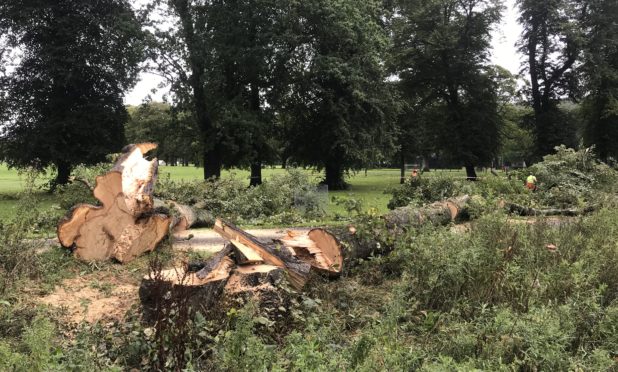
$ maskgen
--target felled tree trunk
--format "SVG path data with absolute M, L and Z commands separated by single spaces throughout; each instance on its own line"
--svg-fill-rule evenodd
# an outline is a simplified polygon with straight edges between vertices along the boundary
M 410 227 L 418 227 L 425 224 L 440 225 L 446 225 L 452 222 L 460 220 L 468 214 L 466 212 L 467 204 L 471 198 L 467 195 L 455 198 L 452 198 L 442 201 L 432 203 L 422 207 L 407 206 L 398 208 L 385 215 L 384 217 L 389 227 L 400 229 Z
M 578 216 L 587 214 L 592 212 L 596 210 L 595 206 L 590 206 L 580 209 L 571 208 L 569 209 L 564 209 L 552 208 L 540 209 L 522 206 L 520 205 L 510 203 L 505 205 L 506 210 L 507 209 L 509 213 L 514 214 L 521 216 Z
M 198 207 L 181 204 L 174 201 L 168 200 L 154 199 L 154 207 L 158 210 L 162 211 L 166 214 L 172 216 L 172 220 L 171 224 L 173 232 L 185 231 L 192 227 L 211 227 L 214 223 L 214 217 L 207 211 Z
M 349 248 L 346 254 L 345 261 L 346 265 L 353 265 L 359 260 L 363 260 L 375 255 L 386 255 L 393 249 L 392 245 L 384 243 L 392 240 L 392 235 L 398 235 L 408 230 L 428 225 L 441 226 L 468 219 L 468 204 L 471 198 L 467 195 L 440 201 L 421 207 L 406 206 L 395 209 L 383 217 L 387 229 L 378 228 L 373 231 L 358 235 L 355 230 L 340 231 L 339 238 L 346 243 Z
M 154 144 L 146 143 L 126 147 L 110 172 L 97 178 L 93 193 L 96 199 L 100 201 L 100 206 L 81 204 L 74 206 L 58 225 L 57 232 L 60 243 L 65 247 L 72 248 L 76 257 L 86 261 L 106 260 L 114 258 L 121 262 L 127 262 L 147 251 L 153 250 L 160 241 L 167 235 L 171 220 L 169 216 L 153 212 L 154 201 L 152 194 L 157 175 L 157 160 L 148 161 L 142 156 L 157 146 Z
M 235 262 L 229 256 L 232 247 L 228 246 L 204 263 L 199 271 L 191 271 L 186 267 L 163 270 L 153 270 L 143 279 L 139 289 L 139 295 L 147 316 L 151 316 L 153 312 L 160 311 L 161 303 L 165 297 L 184 301 L 197 310 L 208 310 L 217 302 L 230 277 Z

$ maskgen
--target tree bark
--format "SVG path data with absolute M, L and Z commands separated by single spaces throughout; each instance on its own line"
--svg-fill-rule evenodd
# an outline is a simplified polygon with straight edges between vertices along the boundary
M 325 178 L 322 183 L 327 185 L 329 190 L 344 190 L 348 189 L 348 184 L 344 181 L 343 172 L 343 166 L 339 163 L 332 162 L 325 165 Z
M 208 114 L 206 105 L 205 78 L 205 62 L 196 31 L 190 6 L 188 0 L 179 0 L 172 3 L 179 16 L 181 23 L 189 57 L 189 66 L 191 74 L 188 79 L 193 93 L 192 97 L 196 121 L 200 131 L 203 149 L 204 179 L 215 178 L 219 178 L 222 165 L 220 146 L 216 131 Z
M 283 268 L 287 271 L 289 283 L 297 289 L 301 289 L 308 280 L 311 268 L 310 264 L 300 261 L 287 250 L 269 246 L 261 242 L 253 236 L 238 228 L 232 224 L 218 219 L 215 224 L 214 230 L 227 240 L 232 241 L 237 241 L 246 246 L 254 250 L 262 259 L 267 264 Z
M 204 179 L 206 180 L 212 178 L 216 179 L 220 178 L 222 165 L 222 158 L 217 146 L 211 150 L 204 150 L 203 154 L 204 170 Z M 209 137 L 206 134 L 205 137 Z M 207 139 L 203 140 L 207 142 Z
M 53 188 L 54 188 L 58 185 L 64 185 L 68 183 L 69 181 L 72 166 L 68 162 L 62 161 L 58 161 L 57 163 L 56 161 L 57 174 L 56 179 L 55 177 Z
M 262 171 L 261 162 L 251 163 L 250 187 L 260 185 L 262 184 Z
M 466 170 L 467 180 L 471 181 L 475 181 L 478 179 L 474 165 L 466 165 L 465 168 Z
M 404 184 L 405 182 L 406 177 L 405 172 L 406 171 L 405 166 L 405 157 L 403 145 L 402 147 L 400 157 L 400 184 Z

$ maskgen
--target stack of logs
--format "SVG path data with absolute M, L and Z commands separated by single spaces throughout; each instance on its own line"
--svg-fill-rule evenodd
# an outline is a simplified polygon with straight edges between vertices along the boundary
M 157 272 L 153 271 L 143 279 L 140 289 L 140 296 L 143 304 L 147 306 L 156 301 L 161 292 L 161 285 L 170 290 L 182 292 L 200 306 L 207 306 L 213 303 L 222 292 L 233 294 L 242 292 L 258 296 L 263 293 L 276 292 L 278 285 L 285 279 L 295 289 L 300 291 L 310 278 L 312 271 L 333 278 L 338 277 L 341 273 L 343 262 L 341 245 L 334 235 L 322 228 L 314 228 L 305 233 L 288 232 L 286 236 L 269 243 L 262 242 L 252 235 L 221 219 L 216 219 L 214 230 L 228 241 L 224 248 L 205 262 L 186 264 L 181 267 Z

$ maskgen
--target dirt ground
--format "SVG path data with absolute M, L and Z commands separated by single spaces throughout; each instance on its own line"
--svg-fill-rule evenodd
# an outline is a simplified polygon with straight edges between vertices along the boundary
M 100 272 L 64 280 L 52 293 L 40 299 L 41 303 L 55 307 L 60 308 L 64 314 L 65 320 L 70 323 L 78 323 L 82 321 L 93 323 L 102 320 L 121 320 L 133 305 L 139 301 L 138 294 L 139 283 L 133 278 L 128 275 L 115 276 L 110 273 Z

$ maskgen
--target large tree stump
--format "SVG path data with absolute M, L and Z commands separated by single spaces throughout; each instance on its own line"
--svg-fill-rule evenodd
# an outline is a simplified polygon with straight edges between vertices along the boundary
M 171 270 L 155 270 L 143 280 L 140 289 L 140 296 L 146 313 L 156 313 L 168 297 L 190 305 L 193 309 L 207 311 L 210 315 L 221 313 L 222 308 L 230 306 L 240 306 L 250 300 L 256 302 L 262 308 L 277 309 L 277 316 L 287 316 L 293 290 L 281 289 L 281 284 L 286 282 L 299 291 L 310 278 L 311 269 L 332 277 L 340 275 L 343 262 L 341 246 L 335 236 L 323 229 L 313 229 L 304 235 L 291 233 L 272 243 L 266 243 L 226 221 L 217 218 L 213 229 L 230 242 L 222 250 L 201 264 L 193 262 Z
M 290 252 L 284 249 L 277 249 L 261 242 L 253 236 L 238 228 L 229 222 L 217 219 L 215 223 L 214 230 L 229 241 L 236 241 L 247 247 L 251 248 L 256 254 L 260 256 L 264 263 L 285 269 L 287 273 L 290 284 L 297 289 L 301 289 L 308 280 L 311 268 L 309 264 L 298 259 Z
M 73 249 L 76 257 L 86 261 L 96 261 L 114 258 L 121 262 L 127 262 L 147 251 L 151 251 L 167 235 L 171 220 L 169 216 L 153 212 L 154 201 L 152 195 L 153 186 L 156 181 L 158 164 L 156 159 L 149 161 L 143 157 L 145 153 L 155 148 L 155 144 L 147 143 L 127 146 L 111 171 L 104 175 L 97 177 L 93 195 L 102 204 L 98 206 L 82 204 L 74 206 L 58 225 L 57 232 L 60 243 L 65 247 Z

